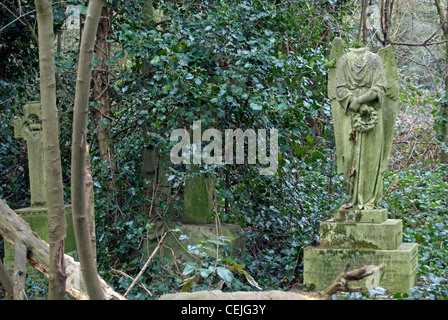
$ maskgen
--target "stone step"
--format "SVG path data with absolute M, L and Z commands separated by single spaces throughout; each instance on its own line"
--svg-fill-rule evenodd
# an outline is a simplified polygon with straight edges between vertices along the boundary
M 321 247 L 336 248 L 365 248 L 391 250 L 397 249 L 402 243 L 402 219 L 389 219 L 381 223 L 349 223 L 335 222 L 333 218 L 320 224 L 320 243 Z
M 381 223 L 387 220 L 388 216 L 388 212 L 387 209 L 383 209 L 361 210 L 355 209 L 340 209 L 334 212 L 334 219 L 336 222 L 369 223 Z

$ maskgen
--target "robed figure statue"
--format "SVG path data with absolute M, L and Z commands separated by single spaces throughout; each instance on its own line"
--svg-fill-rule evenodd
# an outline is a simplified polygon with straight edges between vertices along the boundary
M 328 91 L 331 104 L 336 146 L 338 173 L 343 175 L 347 192 L 350 197 L 344 205 L 342 209 L 349 209 L 370 210 L 379 209 L 383 193 L 383 174 L 388 166 L 396 115 L 396 111 L 398 92 L 397 69 L 392 47 L 388 47 L 380 50 L 378 54 L 370 52 L 368 48 L 350 49 L 345 53 L 342 39 L 336 38 L 333 44 L 330 59 L 335 60 L 335 68 L 330 69 Z

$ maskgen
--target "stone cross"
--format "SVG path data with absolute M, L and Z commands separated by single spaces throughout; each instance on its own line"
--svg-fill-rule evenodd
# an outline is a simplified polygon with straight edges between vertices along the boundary
M 40 206 L 45 206 L 47 201 L 46 196 L 44 171 L 43 144 L 42 117 L 41 106 L 40 102 L 29 102 L 24 107 L 24 113 L 23 117 L 15 120 L 14 129 L 14 134 L 15 138 L 22 138 L 26 141 L 28 152 L 29 176 L 31 195 L 31 206 L 35 207 Z

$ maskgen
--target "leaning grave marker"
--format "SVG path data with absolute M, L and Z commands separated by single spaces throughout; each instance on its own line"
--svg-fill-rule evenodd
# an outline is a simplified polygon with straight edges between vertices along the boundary
M 353 269 L 368 265 L 379 265 L 383 262 L 387 264 L 385 271 L 378 272 L 367 278 L 352 284 L 369 289 L 382 286 L 389 292 L 408 292 L 416 283 L 418 263 L 418 247 L 416 243 L 402 243 L 402 221 L 398 219 L 388 219 L 387 210 L 380 207 L 383 191 L 382 176 L 388 166 L 394 129 L 398 96 L 398 75 L 393 49 L 389 47 L 382 49 L 376 54 L 370 52 L 368 48 L 352 49 L 345 53 L 343 39 L 335 38 L 329 59 L 336 61 L 336 68 L 330 68 L 328 79 L 328 94 L 331 102 L 332 116 L 334 123 L 338 174 L 343 175 L 349 200 L 334 213 L 334 218 L 320 224 L 320 245 L 316 247 L 307 247 L 304 251 L 304 284 L 314 286 L 315 290 L 322 290 L 329 287 L 348 262 Z

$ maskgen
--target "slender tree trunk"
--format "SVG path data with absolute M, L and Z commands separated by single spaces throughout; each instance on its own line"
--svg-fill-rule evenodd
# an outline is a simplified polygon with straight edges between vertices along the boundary
M 445 148 L 448 148 L 448 104 L 445 102 L 441 107 L 442 128 L 441 129 L 441 139 L 444 145 L 444 148 L 442 148 L 441 155 L 441 163 L 447 164 L 448 162 L 448 153 Z M 446 54 L 446 67 L 445 86 L 445 96 L 448 97 L 448 47 L 447 45 Z
M 49 288 L 48 295 L 49 299 L 65 299 L 65 282 L 66 278 L 64 262 L 64 242 L 66 235 L 66 219 L 63 194 L 63 188 L 61 162 L 59 143 L 58 112 L 56 104 L 55 67 L 53 20 L 51 0 L 35 0 L 37 16 L 39 47 L 40 83 L 40 87 L 42 111 L 43 140 L 44 152 L 44 170 L 45 174 L 48 211 L 48 225 L 50 244 L 50 265 Z
M 363 44 L 364 48 L 368 43 L 368 39 L 369 31 L 367 23 L 368 17 L 368 9 L 370 5 L 370 0 L 363 0 L 365 1 L 365 5 L 363 23 Z
M 86 206 L 85 175 L 86 165 L 85 159 L 87 140 L 87 126 L 89 103 L 89 94 L 95 38 L 104 1 L 100 0 L 90 0 L 89 4 L 80 47 L 79 60 L 76 87 L 74 110 L 72 148 L 71 185 L 73 220 L 77 247 L 84 280 L 90 299 L 99 300 L 105 300 L 104 293 L 100 286 L 97 271 L 96 262 L 94 258 L 89 231 L 87 211 Z
M 85 162 L 86 160 L 86 176 L 85 180 L 86 194 L 86 206 L 91 243 L 93 257 L 96 261 L 96 244 L 95 221 L 94 202 L 94 198 L 93 179 L 91 173 L 90 157 L 89 152 L 89 146 L 87 146 L 86 149 Z
M 361 7 L 361 13 L 359 30 L 358 35 L 358 44 L 360 44 L 361 42 L 361 38 L 362 36 L 362 45 L 365 46 L 367 45 L 368 36 L 367 21 L 367 9 L 369 5 L 369 0 L 362 0 Z
M 444 102 L 441 106 L 440 114 L 441 116 L 441 130 L 440 132 L 441 136 L 441 140 L 443 143 L 445 148 L 442 148 L 441 155 L 441 162 L 446 164 L 448 161 L 448 154 L 445 150 L 448 146 L 448 103 Z M 447 26 L 448 18 L 448 3 L 446 10 L 444 13 L 441 5 L 440 0 L 434 0 L 437 10 L 442 28 L 443 34 L 445 39 L 448 39 L 448 24 Z M 445 44 L 446 49 L 445 50 L 445 97 L 448 97 L 448 45 Z
M 102 62 L 94 67 L 93 76 L 93 97 L 94 101 L 98 101 L 99 105 L 95 107 L 94 115 L 97 129 L 98 147 L 99 147 L 100 159 L 103 161 L 107 160 L 110 166 L 113 176 L 114 167 L 113 154 L 113 150 L 110 139 L 110 122 L 111 116 L 109 92 L 109 68 L 106 62 L 110 56 L 110 44 L 106 41 L 110 39 L 110 32 L 111 28 L 109 8 L 103 6 L 101 17 L 96 35 L 96 39 L 95 46 L 96 50 L 95 55 L 95 60 Z
M 111 105 L 109 93 L 109 79 L 110 75 L 107 61 L 110 57 L 110 43 L 106 42 L 110 39 L 111 25 L 110 19 L 111 15 L 108 7 L 103 7 L 96 36 L 95 49 L 95 60 L 102 62 L 93 68 L 93 100 L 100 103 L 94 109 L 94 121 L 97 131 L 96 135 L 98 140 L 98 147 L 101 160 L 103 164 L 110 172 L 110 179 L 108 182 L 108 189 L 106 197 L 107 201 L 106 208 L 106 220 L 110 215 L 110 205 L 109 201 L 110 197 L 110 192 L 114 190 L 114 173 L 115 169 L 114 152 L 113 146 L 111 142 Z
M 391 43 L 390 34 L 391 23 L 392 13 L 394 2 L 394 0 L 382 0 L 381 3 L 381 17 L 380 19 L 383 36 L 384 39 L 383 44 L 385 46 L 389 45 Z
M 442 122 L 441 135 L 442 135 L 441 139 L 444 145 L 444 148 L 442 148 L 441 158 L 441 162 L 445 164 L 448 163 L 448 153 L 446 150 L 448 147 L 448 103 L 445 102 L 441 107 L 441 114 Z M 448 44 L 445 44 L 445 96 L 448 97 Z M 443 21 L 443 26 L 444 38 L 447 39 L 448 37 L 448 28 L 447 24 L 448 18 L 448 5 L 447 3 L 445 19 Z

